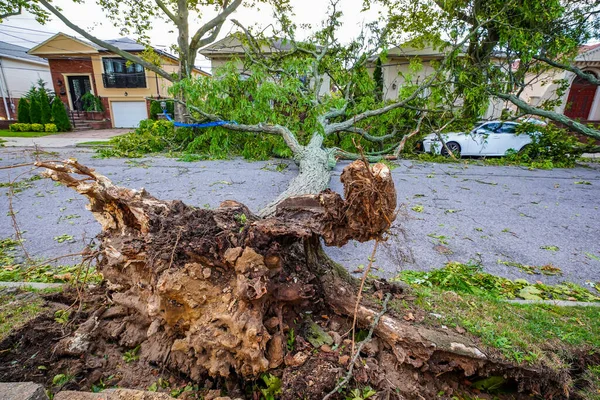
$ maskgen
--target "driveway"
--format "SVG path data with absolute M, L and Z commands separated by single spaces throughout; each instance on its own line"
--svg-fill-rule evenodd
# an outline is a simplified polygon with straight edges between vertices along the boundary
M 405 269 L 427 270 L 441 267 L 449 261 L 478 262 L 489 272 L 502 276 L 554 283 L 566 280 L 585 285 L 587 281 L 600 282 L 600 164 L 571 169 L 537 170 L 515 167 L 470 166 L 402 161 L 392 173 L 397 187 L 400 212 L 389 239 L 380 249 L 376 261 L 377 273 L 390 278 Z M 256 210 L 265 205 L 284 189 L 298 169 L 292 164 L 280 173 L 276 168 L 277 161 L 251 163 L 238 159 L 226 161 L 209 161 L 186 163 L 163 157 L 136 159 L 95 159 L 92 150 L 70 148 L 48 155 L 52 159 L 75 157 L 81 162 L 93 167 L 120 185 L 135 188 L 143 187 L 160 199 L 180 199 L 188 204 L 215 207 L 224 199 L 236 199 Z M 24 234 L 28 251 L 38 257 L 51 257 L 80 251 L 84 242 L 88 241 L 99 232 L 99 225 L 85 208 L 85 197 L 45 179 L 27 182 L 14 200 L 17 219 Z M 341 248 L 328 248 L 327 252 L 352 272 L 361 264 L 367 264 L 373 243 L 351 243 Z M 9 165 L 31 160 L 33 150 L 11 148 L 0 149 L 0 165 Z M 0 239 L 14 234 L 10 219 L 7 215 L 8 201 L 5 188 L 0 188 Z M 540 267 L 549 264 L 561 269 L 562 276 L 529 275 L 520 268 L 520 264 Z M 341 191 L 339 176 L 344 164 L 336 166 L 331 185 L 334 190 Z M 0 183 L 16 176 L 17 170 L 0 170 Z M 73 239 L 58 243 L 60 236 Z
M 0 137 L 4 142 L 2 144 L 7 147 L 29 147 L 56 148 L 61 148 L 74 146 L 79 143 L 94 141 L 108 141 L 110 138 L 130 132 L 132 129 L 102 129 L 100 130 L 94 130 L 70 132 L 34 138 L 8 137 Z

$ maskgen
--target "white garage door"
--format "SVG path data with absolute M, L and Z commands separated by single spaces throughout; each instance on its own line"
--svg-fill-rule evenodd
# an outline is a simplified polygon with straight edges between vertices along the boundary
M 114 122 L 114 128 L 126 128 L 137 127 L 140 121 L 148 118 L 147 110 L 145 101 L 128 101 L 124 102 L 118 101 L 112 102 L 112 111 Z

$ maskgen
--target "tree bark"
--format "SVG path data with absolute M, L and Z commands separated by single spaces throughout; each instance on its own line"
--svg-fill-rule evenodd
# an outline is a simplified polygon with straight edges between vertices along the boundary
M 259 211 L 258 215 L 263 217 L 270 216 L 274 214 L 278 205 L 287 198 L 300 195 L 312 194 L 316 194 L 328 188 L 332 171 L 336 164 L 336 161 L 332 152 L 322 147 L 323 137 L 319 134 L 315 132 L 308 145 L 301 148 L 298 152 L 294 154 L 294 158 L 299 167 L 299 174 L 291 180 L 286 190 L 279 195 L 276 199 Z

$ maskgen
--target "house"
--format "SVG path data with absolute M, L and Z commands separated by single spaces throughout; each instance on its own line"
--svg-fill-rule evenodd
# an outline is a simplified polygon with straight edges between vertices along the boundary
M 414 46 L 408 44 L 400 46 L 394 47 L 387 52 L 386 59 L 382 64 L 383 82 L 383 100 L 394 100 L 398 98 L 400 88 L 409 81 L 413 84 L 419 84 L 424 82 L 429 76 L 435 72 L 435 65 L 443 60 L 446 54 L 443 48 L 435 48 L 431 45 L 421 46 Z M 500 118 L 503 109 L 506 108 L 506 102 L 492 98 L 486 111 L 483 118 L 488 120 Z M 367 66 L 372 76 L 375 68 L 377 56 L 376 55 Z M 494 56 L 491 61 L 500 64 L 504 60 L 502 57 Z M 454 107 L 459 107 L 463 104 L 460 98 L 455 101 Z M 430 91 L 424 90 L 421 96 L 427 96 Z
M 59 33 L 29 50 L 28 54 L 47 59 L 50 68 L 52 84 L 57 95 L 72 112 L 82 111 L 81 97 L 88 92 L 100 97 L 104 108 L 104 122 L 92 124 L 95 128 L 122 127 L 134 127 L 149 116 L 149 98 L 167 98 L 171 82 L 138 64 L 132 63 L 117 55 L 99 46 L 62 33 Z M 146 47 L 128 38 L 105 41 L 122 50 L 137 54 L 143 52 Z M 176 57 L 161 50 L 154 48 L 159 57 L 162 69 L 170 73 L 179 71 L 179 61 Z M 210 75 L 198 69 L 193 72 L 197 75 Z
M 561 80 L 566 80 L 570 88 L 563 94 L 554 110 L 571 118 L 583 121 L 600 123 L 600 95 L 597 86 L 586 80 L 577 77 L 574 73 L 557 69 L 553 69 L 538 76 L 531 74 L 526 78 L 527 86 L 519 96 L 532 106 L 540 106 L 544 101 L 557 100 L 557 91 Z M 383 80 L 383 95 L 385 100 L 395 100 L 398 96 L 398 90 L 406 81 L 408 76 L 413 83 L 420 83 L 434 72 L 433 64 L 442 60 L 445 56 L 444 51 L 428 47 L 423 48 L 407 46 L 400 46 L 389 50 L 386 61 L 382 64 Z M 583 46 L 575 60 L 575 66 L 600 78 L 600 44 Z M 483 119 L 499 119 L 504 109 L 516 110 L 516 106 L 511 103 L 496 98 L 492 98 Z M 500 56 L 496 56 L 492 60 L 500 65 L 507 61 Z M 369 66 L 372 73 L 375 67 L 375 59 Z M 420 68 L 412 68 L 416 62 L 420 63 Z M 461 105 L 459 100 L 455 106 Z M 518 64 L 510 67 L 516 68 Z
M 211 64 L 211 71 L 214 71 L 228 62 L 236 59 L 236 65 L 240 74 L 248 73 L 244 67 L 244 61 L 246 57 L 246 51 L 239 33 L 230 35 L 200 50 L 199 53 L 209 59 Z M 290 41 L 276 38 L 270 38 L 267 44 L 263 44 L 260 50 L 262 54 L 268 56 L 291 51 L 293 47 Z M 330 92 L 331 81 L 329 75 L 322 75 L 322 82 L 319 94 L 324 95 Z
M 25 95 L 29 89 L 41 79 L 47 82 L 51 82 L 51 76 L 48 62 L 44 59 L 33 55 L 27 54 L 27 49 L 23 47 L 0 41 L 0 96 L 2 99 L 0 106 L 0 120 L 16 120 L 19 99 Z
M 554 111 L 563 114 L 568 117 L 579 120 L 584 123 L 600 123 L 600 92 L 598 86 L 585 79 L 578 77 L 573 72 L 557 69 L 552 69 L 538 76 L 528 76 L 529 84 L 520 96 L 524 100 L 530 105 L 539 106 L 545 101 L 560 100 Z M 574 66 L 587 73 L 592 74 L 595 78 L 600 78 L 600 43 L 592 45 L 582 46 L 579 50 L 579 54 L 574 61 Z M 560 82 L 565 80 L 568 84 L 568 90 L 559 98 L 557 92 Z

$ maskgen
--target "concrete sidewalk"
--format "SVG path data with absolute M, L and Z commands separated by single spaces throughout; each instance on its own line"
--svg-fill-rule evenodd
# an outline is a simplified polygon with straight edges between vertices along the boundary
M 102 130 L 93 130 L 77 132 L 68 132 L 54 135 L 39 137 L 0 137 L 4 142 L 1 143 L 7 147 L 33 147 L 37 146 L 45 148 L 57 148 L 72 147 L 79 143 L 94 141 L 108 141 L 110 138 L 130 132 L 133 129 L 104 129 Z

